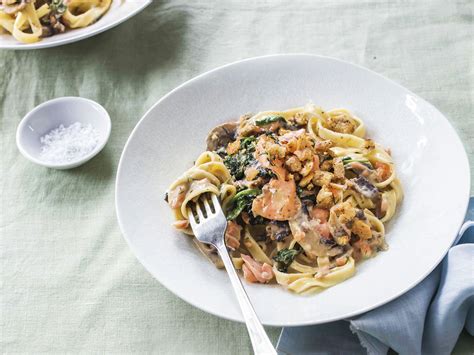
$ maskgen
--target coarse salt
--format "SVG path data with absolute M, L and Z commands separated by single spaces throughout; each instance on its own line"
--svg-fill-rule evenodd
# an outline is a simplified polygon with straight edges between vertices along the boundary
M 44 161 L 49 163 L 60 164 L 67 163 L 78 160 L 93 151 L 99 141 L 99 135 L 98 133 L 91 124 L 83 125 L 79 122 L 76 122 L 67 127 L 61 124 L 59 127 L 52 130 L 48 133 L 40 138 L 40 142 L 42 143 L 40 157 Z

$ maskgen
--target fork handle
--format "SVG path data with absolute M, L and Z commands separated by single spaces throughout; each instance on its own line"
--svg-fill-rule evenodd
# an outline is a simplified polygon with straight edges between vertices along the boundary
M 265 331 L 256 314 L 246 293 L 226 248 L 223 243 L 215 246 L 216 247 L 222 259 L 232 284 L 236 296 L 243 314 L 255 355 L 268 354 L 277 354 Z

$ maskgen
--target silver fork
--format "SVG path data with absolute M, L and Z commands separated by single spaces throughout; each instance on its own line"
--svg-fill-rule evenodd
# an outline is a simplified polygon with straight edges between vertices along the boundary
M 216 195 L 212 194 L 212 206 L 207 196 L 203 195 L 194 205 L 198 218 L 197 220 L 192 209 L 188 206 L 188 217 L 195 236 L 200 242 L 213 245 L 217 250 L 224 264 L 231 281 L 236 296 L 243 314 L 251 341 L 253 348 L 255 354 L 277 354 L 255 312 L 245 291 L 234 267 L 225 245 L 224 237 L 227 225 L 227 221 L 222 210 L 218 199 Z

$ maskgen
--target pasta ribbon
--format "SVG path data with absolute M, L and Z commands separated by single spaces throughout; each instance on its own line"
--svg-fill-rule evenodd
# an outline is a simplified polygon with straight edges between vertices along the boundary
M 349 111 L 341 108 L 328 111 L 311 104 L 283 111 L 265 111 L 252 115 L 243 115 L 238 122 L 222 124 L 210 132 L 207 142 L 209 150 L 200 155 L 193 166 L 172 184 L 168 191 L 168 201 L 176 216 L 175 226 L 192 235 L 187 218 L 188 203 L 197 201 L 203 193 L 212 193 L 220 196 L 229 220 L 225 238 L 228 243 L 234 266 L 242 272 L 246 281 L 265 283 L 273 280 L 289 291 L 304 295 L 316 293 L 344 281 L 354 275 L 356 262 L 375 256 L 379 252 L 387 249 L 384 224 L 393 218 L 403 198 L 403 190 L 395 170 L 395 165 L 390 152 L 374 141 L 365 137 L 365 123 Z M 211 248 L 200 245 L 199 249 L 220 268 L 223 264 Z
M 212 193 L 220 197 L 223 205 L 226 205 L 236 193 L 236 187 L 228 183 L 231 177 L 229 172 L 223 162 L 222 158 L 214 152 L 204 152 L 197 159 L 193 167 L 188 170 L 169 187 L 170 195 L 181 189 L 181 199 L 178 205 L 173 208 L 175 218 L 179 221 L 188 221 L 187 211 L 189 203 L 197 201 L 201 195 L 208 193 Z M 192 235 L 192 231 L 188 225 L 182 230 L 186 233 Z
M 19 12 L 15 20 L 13 27 L 12 35 L 18 40 L 24 43 L 33 43 L 39 41 L 42 33 L 42 27 L 35 9 L 33 3 L 27 3 L 25 9 Z M 26 22 L 29 26 L 30 31 L 31 29 L 31 34 L 24 31 L 25 27 L 24 25 Z
M 284 273 L 279 271 L 278 269 L 274 267 L 274 273 L 279 284 L 296 293 L 307 295 L 318 292 L 342 282 L 351 277 L 355 274 L 355 262 L 353 258 L 349 258 L 345 265 L 337 267 L 331 270 L 326 276 L 316 277 L 314 273 L 310 272 L 303 272 L 295 274 Z
M 77 28 L 86 27 L 97 21 L 109 8 L 111 4 L 111 0 L 70 0 L 67 5 L 67 9 L 63 16 L 65 23 L 71 28 Z M 79 11 L 80 15 L 74 15 Z

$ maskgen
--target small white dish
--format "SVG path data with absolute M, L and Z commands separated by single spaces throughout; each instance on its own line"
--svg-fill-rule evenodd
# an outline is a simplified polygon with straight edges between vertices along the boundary
M 78 97 L 61 97 L 45 102 L 36 107 L 25 116 L 20 123 L 17 129 L 16 138 L 17 145 L 22 155 L 36 164 L 55 169 L 68 169 L 76 167 L 83 164 L 91 159 L 101 151 L 107 142 L 111 131 L 111 121 L 108 113 L 102 106 L 91 100 Z M 42 146 L 40 138 L 62 125 L 66 128 L 76 122 L 78 122 L 84 125 L 90 124 L 97 131 L 99 138 L 98 143 L 94 149 L 86 155 L 70 162 L 60 164 L 52 163 L 43 160 L 40 155 Z
M 164 194 L 169 185 L 188 168 L 205 148 L 205 140 L 209 131 L 218 124 L 237 119 L 241 114 L 269 110 L 280 110 L 303 105 L 310 101 L 327 109 L 342 107 L 350 109 L 366 123 L 368 135 L 386 147 L 390 147 L 405 194 L 400 210 L 386 228 L 389 250 L 358 265 L 355 277 L 315 295 L 304 297 L 293 294 L 276 285 L 244 284 L 262 324 L 278 326 L 295 326 L 325 323 L 354 316 L 384 304 L 406 292 L 426 277 L 442 259 L 455 239 L 464 219 L 469 199 L 470 178 L 468 161 L 462 143 L 446 117 L 430 104 L 401 86 L 367 69 L 342 61 L 326 57 L 307 55 L 276 55 L 245 60 L 221 67 L 201 75 L 183 84 L 159 100 L 144 116 L 134 129 L 123 151 L 117 174 L 116 189 L 116 207 L 120 227 L 132 251 L 156 279 L 182 299 L 205 311 L 228 319 L 243 321 L 242 316 L 225 271 L 217 269 L 203 257 L 190 238 L 172 228 L 174 218 L 168 205 L 164 200 Z
M 118 25 L 139 13 L 145 8 L 152 3 L 152 0 L 124 0 L 126 1 L 117 0 L 112 2 L 111 6 L 107 13 L 95 23 L 89 26 L 83 28 L 68 30 L 66 32 L 49 37 L 44 38 L 39 42 L 28 44 L 18 42 L 15 38 L 8 33 L 0 33 L 0 49 L 27 50 L 32 49 L 49 48 L 76 42 L 96 35 Z

